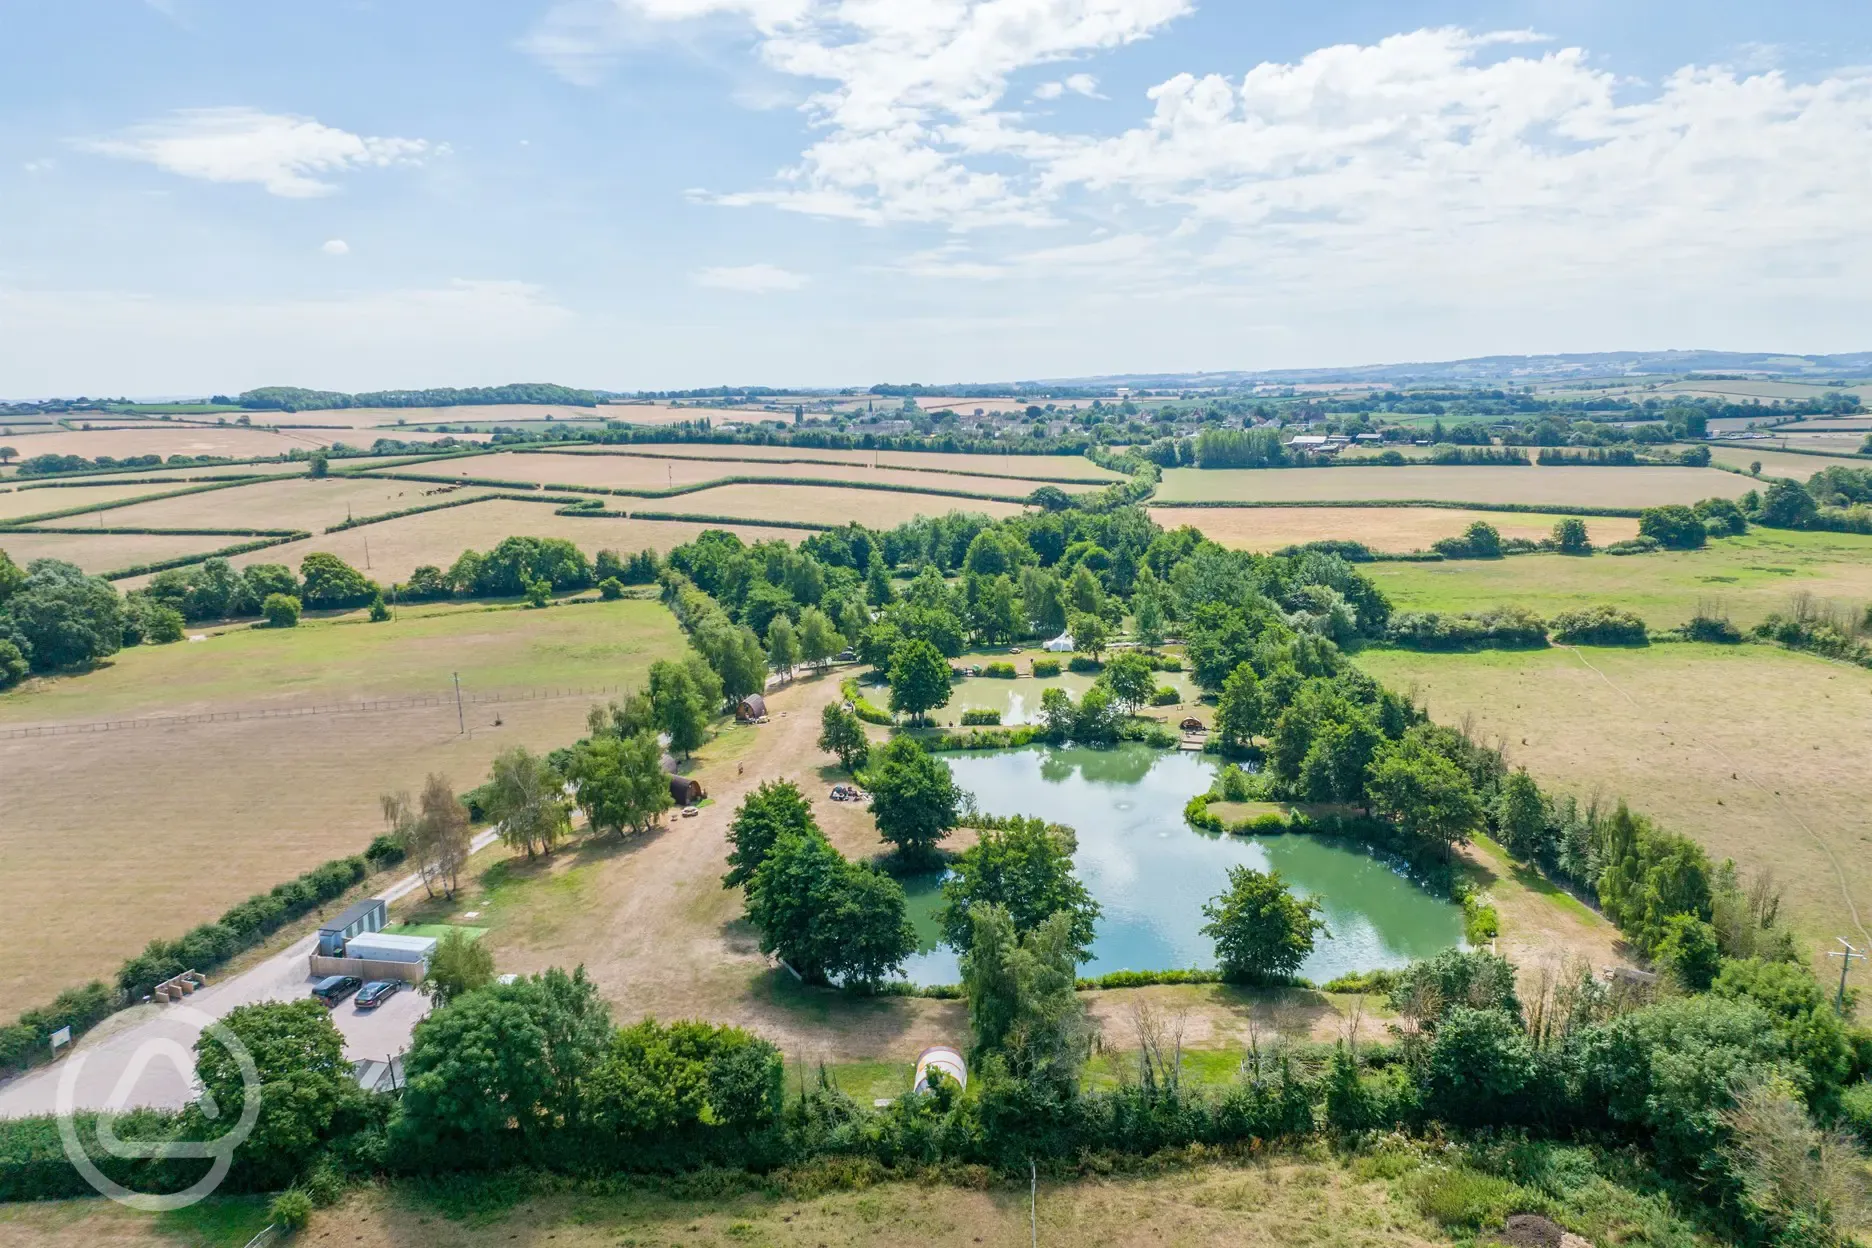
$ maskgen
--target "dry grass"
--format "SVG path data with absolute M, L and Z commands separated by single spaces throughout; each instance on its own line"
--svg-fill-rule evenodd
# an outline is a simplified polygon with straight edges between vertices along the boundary
M 790 422 L 791 413 L 764 411 L 756 407 L 740 408 L 702 408 L 690 406 L 675 407 L 665 402 L 608 404 L 601 409 L 605 419 L 629 424 L 658 426 L 705 420 L 714 425 L 735 424 L 751 424 L 776 420 Z
M 552 504 L 497 499 L 460 507 L 447 508 L 271 547 L 234 559 L 235 564 L 283 563 L 296 568 L 306 554 L 321 550 L 336 554 L 383 584 L 406 580 L 415 567 L 426 564 L 447 568 L 464 549 L 487 550 L 510 535 L 568 538 L 589 555 L 606 548 L 628 553 L 647 548 L 663 552 L 693 539 L 706 528 L 731 528 L 747 542 L 781 539 L 796 543 L 804 534 L 794 529 L 624 519 L 617 517 L 570 517 L 556 515 Z M 134 588 L 141 580 L 122 583 L 122 588 Z
M 1167 529 L 1189 524 L 1224 546 L 1265 552 L 1294 544 L 1330 539 L 1358 541 L 1377 551 L 1392 553 L 1426 549 L 1438 539 L 1459 535 L 1470 523 L 1481 521 L 1493 525 L 1504 537 L 1547 538 L 1560 516 L 1431 508 L 1159 508 L 1151 516 Z M 1636 519 L 1594 517 L 1586 521 L 1592 541 L 1601 545 L 1637 535 Z
M 1747 470 L 1754 463 L 1760 463 L 1763 474 L 1769 477 L 1784 477 L 1805 481 L 1823 469 L 1837 465 L 1856 468 L 1872 466 L 1872 461 L 1843 453 L 1837 458 L 1823 458 L 1819 456 L 1781 453 L 1753 443 L 1712 446 L 1712 461 Z M 1765 483 L 1754 483 L 1757 488 L 1765 488 Z M 1842 451 L 1851 451 L 1846 446 Z
M 253 420 L 280 425 L 314 425 L 334 428 L 369 429 L 377 436 L 416 440 L 425 436 L 413 430 L 397 428 L 400 420 L 410 426 L 443 423 L 504 423 L 526 421 L 543 421 L 548 414 L 556 419 L 601 420 L 612 418 L 609 410 L 559 405 L 501 404 L 503 405 L 394 408 L 358 408 L 310 411 L 252 413 Z
M 32 559 L 51 558 L 71 562 L 90 574 L 99 574 L 156 561 L 215 550 L 244 539 L 218 536 L 44 533 L 0 530 L 0 547 L 22 568 Z M 70 519 L 70 525 L 109 523 L 110 512 Z
M 1080 456 L 1037 456 L 897 451 L 826 450 L 810 448 L 705 444 L 665 444 L 633 449 L 668 459 L 719 459 L 737 462 L 764 459 L 788 460 L 809 459 L 829 464 L 859 464 L 884 468 L 931 469 L 1025 480 L 1035 477 L 1081 479 L 1099 484 L 1123 479 Z M 600 447 L 576 453 L 599 454 L 617 449 Z M 806 470 L 810 465 L 793 465 Z
M 1607 803 L 1626 798 L 1635 809 L 1701 841 L 1716 858 L 1732 857 L 1746 868 L 1770 867 L 1784 886 L 1791 917 L 1808 939 L 1830 945 L 1837 934 L 1867 944 L 1861 925 L 1872 928 L 1872 830 L 1866 823 L 1865 776 L 1872 771 L 1872 736 L 1864 729 L 1872 709 L 1872 672 L 1759 646 L 1726 647 L 1676 644 L 1637 650 L 1580 649 L 1447 655 L 1370 651 L 1359 663 L 1392 688 L 1414 689 L 1436 718 L 1453 724 L 1471 716 L 1483 739 L 1505 741 L 1510 762 L 1528 766 L 1546 786 Z
M 953 511 L 977 513 L 999 518 L 1022 512 L 1019 504 L 903 492 L 844 489 L 833 486 L 780 487 L 745 484 L 708 489 L 655 504 L 655 508 L 696 514 L 734 516 L 756 523 L 763 521 L 804 521 L 837 525 L 856 522 L 878 529 L 887 529 L 921 516 L 940 515 Z
M 820 479 L 831 485 L 855 479 L 914 488 L 953 489 L 1007 495 L 1023 494 L 1024 486 L 1005 477 L 973 477 L 834 463 L 812 464 L 789 463 L 769 464 L 687 457 L 647 458 L 638 456 L 587 454 L 503 453 L 448 461 L 427 470 L 440 475 L 558 484 L 658 490 L 704 483 L 732 476 Z M 655 502 L 658 508 L 685 510 L 686 495 Z
M 107 526 L 174 528 L 245 528 L 302 529 L 316 534 L 351 517 L 362 517 L 459 498 L 484 496 L 491 491 L 477 487 L 441 486 L 400 480 L 363 477 L 329 477 L 320 479 L 304 478 L 264 482 L 149 502 L 101 513 Z
M 156 494 L 183 487 L 176 485 L 97 485 L 70 488 L 13 490 L 0 493 L 0 520 L 11 520 L 31 515 Z
M 896 1181 L 815 1196 L 744 1195 L 682 1200 L 654 1190 L 513 1194 L 507 1200 L 491 1185 L 488 1208 L 470 1214 L 425 1200 L 417 1187 L 395 1186 L 360 1191 L 336 1208 L 320 1212 L 294 1242 L 384 1248 L 483 1248 L 552 1243 L 558 1248 L 612 1248 L 616 1245 L 770 1245 L 774 1248 L 842 1248 L 910 1244 L 1026 1244 L 1031 1234 L 1028 1184 L 987 1181 L 977 1187 Z M 1191 1164 L 1154 1177 L 1042 1181 L 1034 1207 L 1039 1241 L 1060 1248 L 1128 1248 L 1132 1245 L 1248 1248 L 1316 1244 L 1347 1248 L 1425 1248 L 1451 1243 L 1388 1185 L 1334 1159 L 1309 1160 L 1277 1155 L 1251 1164 Z M 38 1248 L 165 1248 L 239 1241 L 184 1239 L 179 1217 L 138 1214 L 99 1200 L 0 1209 L 0 1245 L 31 1244 Z
M 0 915 L 0 938 L 12 953 L 0 974 L 0 993 L 23 1007 L 79 979 L 107 974 L 154 936 L 176 936 L 236 901 L 334 856 L 358 852 L 382 829 L 376 797 L 388 789 L 419 788 L 429 770 L 445 772 L 461 790 L 480 782 L 494 753 L 515 744 L 551 749 L 581 736 L 589 699 L 569 698 L 468 706 L 469 734 L 459 736 L 454 705 L 381 712 L 187 724 L 93 734 L 0 739 L 0 776 L 6 776 L 6 817 L 0 820 L 0 868 L 10 896 Z M 454 671 L 470 693 L 635 683 L 653 659 L 680 652 L 682 641 L 669 613 L 652 602 L 627 601 L 534 611 L 448 608 L 408 613 L 392 624 L 314 623 L 290 631 L 234 629 L 201 642 L 128 650 L 101 672 L 30 684 L 0 700 L 0 726 L 281 707 L 326 706 L 375 698 L 447 694 Z
M 44 454 L 79 455 L 94 459 L 100 455 L 123 457 L 146 454 L 245 457 L 270 456 L 329 444 L 332 438 L 319 436 L 315 430 L 290 430 L 280 433 L 235 426 L 187 426 L 151 423 L 142 426 L 88 431 L 63 430 L 8 439 L 23 459 Z
M 1391 500 L 1428 499 L 1462 502 L 1613 507 L 1639 507 L 1671 503 L 1688 503 L 1712 496 L 1739 497 L 1755 484 L 1741 477 L 1714 469 L 1671 467 L 1541 467 L 1531 466 L 1369 467 L 1239 470 L 1172 469 L 1166 472 L 1158 497 L 1167 501 L 1226 501 Z

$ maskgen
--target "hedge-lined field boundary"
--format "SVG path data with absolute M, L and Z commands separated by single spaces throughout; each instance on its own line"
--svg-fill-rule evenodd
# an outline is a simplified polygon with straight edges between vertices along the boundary
M 194 486 L 204 483 L 219 483 L 224 484 L 264 477 L 268 479 L 290 479 L 296 475 L 292 473 L 272 474 L 238 473 L 228 476 L 202 476 L 198 477 L 158 476 L 115 481 L 108 484 L 117 485 L 175 484 Z M 30 478 L 18 483 L 15 492 L 40 489 L 67 488 L 97 488 L 97 482 L 85 480 L 47 479 Z
M 852 481 L 814 477 L 780 477 L 733 475 L 661 490 L 598 486 L 551 482 L 543 483 L 501 478 L 460 478 L 426 474 L 368 470 L 353 475 L 436 484 L 470 484 L 499 489 L 516 489 L 648 499 L 652 500 L 673 498 L 727 486 L 748 484 L 782 486 L 871 490 L 1024 505 L 1029 496 L 882 482 Z
M 286 535 L 237 544 L 205 552 L 132 566 L 102 574 L 101 579 L 112 581 L 188 566 L 215 558 L 228 558 L 313 537 L 308 531 L 296 531 Z
M 78 507 L 56 510 L 0 521 L 0 532 L 11 530 L 78 515 L 91 514 L 136 505 L 195 494 L 240 487 L 280 479 L 272 476 L 250 476 L 227 481 L 218 481 L 182 489 L 124 499 L 98 502 Z
M 354 518 L 325 528 L 322 533 L 331 534 L 359 527 L 381 523 L 424 513 L 490 501 L 514 501 L 565 505 L 569 500 L 538 493 L 525 494 L 496 492 L 464 498 L 458 498 Z
M 188 528 L 53 526 L 33 525 L 16 531 L 20 532 L 77 535 L 128 535 L 269 537 L 296 536 L 301 530 L 241 528 Z
M 1572 504 L 1535 504 L 1488 502 L 1472 502 L 1437 499 L 1363 500 L 1225 500 L 1213 501 L 1152 499 L 1146 506 L 1153 508 L 1201 509 L 1206 508 L 1432 508 L 1504 512 L 1509 513 L 1569 515 L 1592 517 L 1639 518 L 1643 508 L 1598 507 Z

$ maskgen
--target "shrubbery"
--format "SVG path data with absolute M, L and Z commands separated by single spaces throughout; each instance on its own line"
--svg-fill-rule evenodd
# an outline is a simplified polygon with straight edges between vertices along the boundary
M 1405 612 L 1392 617 L 1386 637 L 1393 644 L 1416 649 L 1449 650 L 1489 646 L 1509 648 L 1535 648 L 1547 645 L 1548 631 L 1545 622 L 1528 610 L 1517 606 L 1503 606 L 1477 614 L 1448 615 L 1431 612 Z
M 1058 659 L 1044 658 L 1035 658 L 1032 666 L 1033 676 L 1037 678 L 1050 678 L 1060 676 L 1062 669 L 1061 663 Z
M 1631 612 L 1609 605 L 1601 605 L 1564 612 L 1554 618 L 1552 625 L 1553 640 L 1564 644 L 1612 646 L 1645 645 L 1648 638 L 1647 626 L 1643 620 Z

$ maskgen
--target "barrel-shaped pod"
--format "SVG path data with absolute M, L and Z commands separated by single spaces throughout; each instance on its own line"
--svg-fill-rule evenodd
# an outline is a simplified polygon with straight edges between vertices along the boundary
M 932 1046 L 922 1051 L 916 1062 L 913 1088 L 918 1094 L 929 1091 L 928 1071 L 934 1069 L 955 1082 L 959 1088 L 965 1089 L 967 1085 L 967 1067 L 964 1058 L 955 1049 L 945 1046 Z

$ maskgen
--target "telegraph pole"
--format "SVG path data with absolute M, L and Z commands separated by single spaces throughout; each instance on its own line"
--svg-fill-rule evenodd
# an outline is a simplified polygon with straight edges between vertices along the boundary
M 458 727 L 459 733 L 465 735 L 465 715 L 463 709 L 462 699 L 458 671 L 453 676 L 455 693 L 458 711 Z
M 1857 949 L 1842 937 L 1837 937 L 1838 942 L 1845 947 L 1845 951 L 1828 951 L 1827 956 L 1841 959 L 1841 974 L 1836 1006 L 1837 1011 L 1843 1016 L 1845 1012 L 1845 1001 L 1847 974 L 1854 959 L 1866 961 L 1868 954 Z

